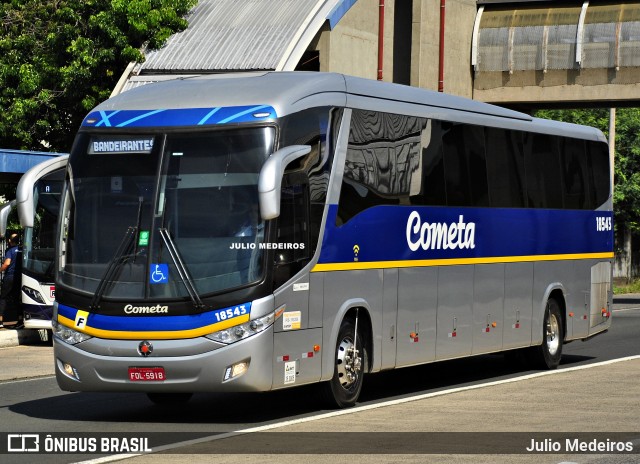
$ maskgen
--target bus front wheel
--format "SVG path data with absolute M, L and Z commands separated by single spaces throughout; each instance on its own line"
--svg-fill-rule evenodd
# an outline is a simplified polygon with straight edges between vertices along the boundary
M 544 369 L 557 369 L 561 359 L 564 336 L 562 318 L 559 303 L 552 298 L 547 301 L 543 323 L 543 340 L 541 345 L 534 348 L 531 353 L 531 360 L 535 366 Z
M 344 320 L 340 328 L 337 340 L 334 363 L 334 373 L 331 381 L 323 383 L 323 395 L 330 406 L 341 408 L 354 406 L 362 389 L 364 371 L 367 360 L 366 352 L 364 348 L 361 330 L 356 334 L 356 326 L 353 320 Z

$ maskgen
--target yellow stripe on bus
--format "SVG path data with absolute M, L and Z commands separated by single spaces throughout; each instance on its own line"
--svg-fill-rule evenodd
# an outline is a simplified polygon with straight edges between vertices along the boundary
M 123 331 L 105 330 L 87 326 L 82 329 L 76 329 L 74 320 L 58 315 L 58 322 L 70 328 L 92 336 L 108 339 L 132 339 L 136 340 L 145 339 L 153 339 L 158 340 L 165 339 L 179 339 L 194 338 L 207 335 L 217 331 L 223 330 L 249 321 L 249 316 L 248 314 L 194 329 L 170 331 Z
M 499 257 L 465 258 L 453 259 L 406 260 L 394 261 L 352 262 L 316 264 L 310 272 L 317 272 L 378 269 L 420 267 L 445 266 L 480 264 L 511 263 L 525 262 L 546 261 L 574 260 L 593 259 L 614 259 L 614 252 L 605 252 L 603 253 L 567 254 L 547 255 L 513 256 Z

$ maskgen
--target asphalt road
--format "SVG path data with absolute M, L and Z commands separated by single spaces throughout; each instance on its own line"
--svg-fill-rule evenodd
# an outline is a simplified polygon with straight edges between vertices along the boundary
M 111 433 L 153 434 L 154 444 L 168 444 L 210 435 L 267 426 L 278 427 L 284 421 L 311 421 L 319 416 L 334 420 L 319 400 L 315 386 L 261 394 L 197 394 L 184 406 L 172 408 L 154 406 L 143 394 L 79 393 L 61 392 L 52 376 L 51 348 L 44 346 L 22 346 L 0 350 L 7 373 L 18 366 L 22 379 L 0 381 L 0 432 L 15 433 L 88 434 L 92 436 L 106 436 Z M 536 374 L 518 364 L 506 362 L 501 354 L 482 356 L 409 368 L 367 376 L 359 407 L 398 411 L 381 422 L 369 422 L 359 412 L 339 417 L 341 425 L 360 433 L 394 430 L 394 419 L 401 424 L 417 422 L 410 430 L 398 429 L 403 433 L 421 429 L 418 425 L 426 422 L 416 418 L 416 405 L 440 398 L 453 398 L 457 395 L 470 394 L 472 403 L 462 402 L 442 417 L 449 419 L 469 410 L 475 398 L 503 388 L 500 381 Z M 598 423 L 624 423 L 628 411 L 639 413 L 637 397 L 626 397 L 626 389 L 633 388 L 639 377 L 640 361 L 626 361 L 613 366 L 574 371 L 569 369 L 615 359 L 640 355 L 640 298 L 630 298 L 616 304 L 612 330 L 587 342 L 575 342 L 565 345 L 561 369 L 567 369 L 566 390 L 549 391 L 549 386 L 542 385 L 539 394 L 532 385 L 541 380 L 536 377 L 511 385 L 511 393 L 495 393 L 506 398 L 523 391 L 542 395 L 534 404 L 543 404 L 541 415 L 561 406 L 552 400 L 560 391 L 571 390 L 576 398 L 585 397 L 574 409 L 598 407 L 598 398 L 614 391 L 619 404 L 605 409 L 584 431 L 598 431 Z M 94 459 L 95 455 L 57 455 L 46 455 L 46 462 L 63 463 Z M 563 423 L 556 420 L 547 423 L 542 419 L 539 432 L 550 433 L 563 430 Z M 614 457 L 612 461 L 598 461 L 595 456 L 579 462 L 640 462 L 640 456 L 627 456 Z M 2 455 L 2 462 L 33 462 L 33 457 L 25 454 Z M 232 454 L 220 456 L 215 462 L 248 462 Z M 640 432 L 640 420 L 632 420 L 623 431 Z M 463 456 L 457 461 L 449 456 L 445 462 L 480 462 L 475 454 L 473 459 Z M 519 431 L 516 424 L 501 432 L 530 432 L 531 428 Z M 328 453 L 340 455 L 341 451 L 328 442 Z M 440 430 L 432 417 L 427 430 Z M 488 383 L 492 385 L 480 390 L 464 390 Z M 406 461 L 408 456 L 397 457 L 384 462 Z M 489 462 L 518 462 L 518 457 L 504 461 L 497 459 Z M 395 400 L 397 404 L 380 408 L 375 407 Z M 196 455 L 191 455 L 183 462 L 193 462 Z M 621 381 L 621 373 L 634 381 Z M 450 427 L 449 431 L 459 431 L 459 425 Z M 481 432 L 483 417 L 470 416 L 480 421 Z M 414 462 L 426 462 L 417 455 Z M 594 386 L 593 381 L 599 374 L 600 380 Z M 284 436 L 295 441 L 296 435 Z M 151 457 L 134 459 L 151 461 Z M 339 429 L 333 424 L 328 431 Z M 602 432 L 613 430 L 608 425 Z M 499 409 L 502 402 L 491 407 Z M 282 431 L 298 430 L 290 427 Z M 570 403 L 571 397 L 561 403 Z

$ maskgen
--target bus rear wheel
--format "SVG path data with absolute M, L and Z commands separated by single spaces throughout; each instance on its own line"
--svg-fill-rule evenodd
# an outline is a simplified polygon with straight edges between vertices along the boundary
M 340 328 L 337 340 L 334 363 L 334 373 L 332 379 L 322 385 L 324 398 L 331 407 L 345 408 L 355 405 L 362 388 L 364 371 L 367 360 L 367 356 L 364 348 L 361 331 L 356 334 L 356 327 L 353 320 L 344 320 Z
M 187 403 L 193 395 L 192 393 L 147 393 L 147 396 L 152 403 L 159 405 L 177 405 Z
M 531 355 L 531 361 L 534 366 L 539 368 L 552 370 L 557 368 L 561 360 L 564 335 L 562 319 L 559 303 L 552 298 L 547 301 L 543 323 L 543 340 L 541 345 L 533 348 Z

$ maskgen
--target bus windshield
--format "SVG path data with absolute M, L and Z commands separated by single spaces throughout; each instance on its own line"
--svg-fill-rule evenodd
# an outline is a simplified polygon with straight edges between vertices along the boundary
M 260 169 L 273 149 L 275 130 L 272 126 L 208 131 L 154 133 L 81 133 L 70 157 L 68 186 L 63 195 L 59 283 L 89 293 L 100 293 L 99 298 L 188 298 L 192 288 L 200 295 L 225 291 L 260 281 L 263 274 L 263 252 L 259 244 L 264 241 L 264 224 L 259 214 L 257 185 Z
M 56 227 L 59 211 L 60 197 L 64 176 L 64 169 L 59 169 L 43 177 L 36 182 L 33 189 L 34 216 L 33 227 L 26 227 L 24 232 L 23 261 L 23 271 L 30 275 L 40 282 L 53 282 L 54 276 L 54 262 Z

